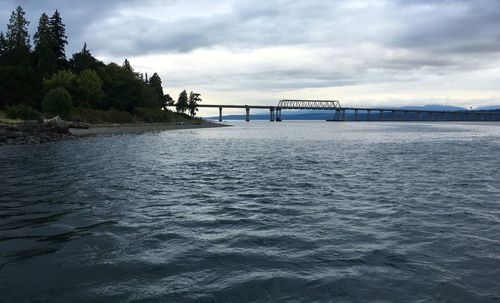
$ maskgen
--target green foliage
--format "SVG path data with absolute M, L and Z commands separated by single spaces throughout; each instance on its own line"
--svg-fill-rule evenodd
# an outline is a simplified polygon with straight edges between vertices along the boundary
M 43 82 L 45 90 L 55 89 L 56 88 L 61 87 L 67 90 L 68 91 L 73 91 L 75 86 L 76 76 L 72 71 L 68 70 L 59 70 L 58 72 L 53 75 L 50 79 L 45 79 Z
M 2 57 L 6 53 L 8 48 L 7 47 L 7 41 L 3 33 L 3 32 L 0 31 L 0 57 Z M 0 62 L 0 64 L 1 64 L 3 60 Z
M 154 73 L 152 77 L 149 80 L 149 87 L 153 88 L 154 94 L 154 107 L 158 108 L 162 108 L 165 106 L 165 102 L 163 90 L 162 85 L 162 81 L 158 74 Z
M 24 104 L 19 105 L 13 106 L 8 109 L 6 113 L 6 117 L 10 119 L 34 120 L 41 121 L 42 117 L 41 113 L 29 106 Z
M 35 70 L 29 66 L 20 64 L 12 65 L 0 66 L 0 107 L 6 107 L 22 103 L 36 105 L 34 103 L 37 87 Z
M 111 63 L 104 68 L 103 87 L 106 97 L 105 99 L 109 108 L 114 108 L 118 110 L 132 112 L 135 106 L 140 103 L 143 90 L 144 83 L 140 80 L 136 74 L 127 69 L 117 65 L 118 64 Z
M 196 114 L 196 113 L 198 110 L 197 105 L 198 107 L 198 102 L 201 102 L 202 100 L 199 93 L 195 93 L 192 91 L 191 91 L 189 96 L 188 107 L 189 113 L 193 118 Z
M 57 9 L 50 19 L 49 22 L 50 33 L 53 41 L 52 45 L 52 49 L 58 62 L 60 67 L 64 67 L 66 63 L 65 47 L 67 44 L 67 37 L 65 34 L 65 26 L 62 22 L 62 19 Z
M 104 94 L 103 89 L 102 91 L 103 82 L 95 71 L 87 69 L 80 73 L 76 79 L 76 97 L 74 98 L 76 106 L 90 107 L 99 109 L 103 109 L 105 107 L 102 101 Z
M 53 89 L 51 89 L 45 96 L 42 103 L 42 108 L 44 113 L 56 114 L 64 118 L 68 117 L 73 107 L 71 96 L 67 90 L 61 87 Z
M 188 108 L 188 98 L 186 90 L 185 90 L 180 93 L 176 106 L 176 108 L 177 112 L 184 113 L 185 113 Z
M 171 111 L 167 110 L 156 109 L 146 108 L 136 108 L 133 113 L 138 120 L 145 122 L 175 122 L 176 120 L 173 113 Z
M 30 39 L 28 31 L 28 27 L 30 22 L 26 20 L 24 10 L 19 6 L 12 12 L 7 29 L 7 38 L 8 48 L 10 51 L 21 50 L 26 51 L 31 48 L 30 43 Z
M 69 64 L 70 67 L 73 72 L 78 73 L 82 72 L 83 70 L 90 69 L 97 71 L 105 67 L 104 63 L 98 60 L 92 56 L 91 52 L 87 49 L 87 45 L 85 42 L 82 50 L 78 53 L 73 54 L 72 59 L 70 59 Z
M 182 115 L 160 110 L 168 104 L 174 103 L 171 97 L 163 93 L 162 81 L 157 72 L 149 78 L 135 71 L 127 58 L 121 67 L 113 62 L 107 65 L 93 57 L 85 43 L 80 52 L 73 54 L 68 63 L 66 59 L 65 48 L 67 44 L 67 37 L 60 13 L 56 10 L 51 17 L 44 13 L 40 16 L 36 33 L 33 37 L 34 49 L 31 50 L 29 30 L 29 22 L 25 17 L 25 12 L 20 6 L 11 15 L 5 35 L 0 31 L 0 108 L 7 108 L 20 104 L 25 104 L 44 111 L 67 116 L 72 103 L 77 107 L 89 107 L 97 111 L 74 110 L 75 116 L 86 119 L 118 123 L 131 121 L 133 111 L 139 119 L 146 121 L 176 121 L 188 118 Z M 185 91 L 181 95 L 180 112 L 185 113 L 188 108 L 188 97 Z
M 119 111 L 112 109 L 108 111 L 97 110 L 86 108 L 75 108 L 71 113 L 70 117 L 72 121 L 80 122 L 97 124 L 98 123 L 121 123 L 121 124 L 134 122 L 134 118 L 131 114 L 127 112 Z
M 35 46 L 34 54 L 36 58 L 38 71 L 43 78 L 46 78 L 52 75 L 57 69 L 57 60 L 56 56 L 53 51 L 54 42 L 52 38 L 51 30 L 49 26 L 49 18 L 44 12 L 39 21 L 38 29 L 34 36 L 34 40 Z

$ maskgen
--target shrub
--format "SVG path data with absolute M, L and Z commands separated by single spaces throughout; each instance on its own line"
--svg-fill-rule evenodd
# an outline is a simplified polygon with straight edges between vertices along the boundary
M 158 109 L 142 108 L 135 108 L 133 112 L 133 113 L 138 120 L 142 120 L 142 121 L 150 123 L 153 122 L 174 122 L 175 120 L 171 111 L 166 110 L 166 111 Z
M 73 102 L 72 104 L 71 96 L 67 90 L 60 87 L 55 89 L 51 89 L 45 96 L 43 100 L 42 105 L 43 112 L 55 114 L 59 115 L 64 118 L 68 117 L 73 107 Z
M 34 120 L 41 121 L 42 117 L 41 113 L 29 106 L 24 104 L 20 104 L 22 105 L 13 106 L 8 109 L 6 113 L 6 117 L 10 119 Z
M 85 108 L 77 108 L 72 111 L 70 116 L 71 120 L 78 122 L 82 122 L 95 124 L 102 123 L 132 123 L 134 120 L 131 114 L 127 112 L 123 112 L 119 111 L 113 109 L 108 111 L 96 110 Z

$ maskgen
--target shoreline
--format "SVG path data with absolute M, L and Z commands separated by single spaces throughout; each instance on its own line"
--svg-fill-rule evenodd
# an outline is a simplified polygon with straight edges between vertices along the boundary
M 76 139 L 87 137 L 92 137 L 104 135 L 110 136 L 124 134 L 140 134 L 148 132 L 157 132 L 171 130 L 226 127 L 231 125 L 207 121 L 203 121 L 199 123 L 180 122 L 160 123 L 113 124 L 86 124 L 86 128 L 70 127 L 72 124 L 62 120 L 48 121 L 43 123 L 31 120 L 23 121 L 7 121 L 5 120 L 0 122 L 0 146 L 28 145 L 32 145 Z
M 72 136 L 76 138 L 105 135 L 135 134 L 139 134 L 149 132 L 156 132 L 169 130 L 188 129 L 210 128 L 223 127 L 227 127 L 231 125 L 212 122 L 204 121 L 201 123 L 196 124 L 188 123 L 181 123 L 177 122 L 171 123 L 151 123 L 129 124 L 90 124 L 88 129 L 70 128 L 69 130 Z

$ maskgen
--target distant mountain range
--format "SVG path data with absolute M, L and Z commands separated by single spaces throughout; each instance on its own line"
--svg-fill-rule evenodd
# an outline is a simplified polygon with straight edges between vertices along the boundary
M 320 120 L 333 119 L 332 111 L 318 110 L 282 110 L 282 118 L 285 120 Z M 455 106 L 439 105 L 429 104 L 431 105 L 415 106 L 391 107 L 385 107 L 388 109 L 417 110 L 447 111 L 456 111 L 467 110 L 466 108 Z M 269 112 L 257 112 L 259 113 L 249 115 L 251 120 L 269 120 Z M 242 114 L 240 115 L 223 115 L 223 120 L 244 120 L 246 115 Z M 500 109 L 500 105 L 498 106 L 485 106 L 474 109 L 476 110 L 491 110 Z M 210 117 L 206 117 L 206 119 L 213 120 L 217 120 L 219 116 L 214 116 Z M 353 111 L 347 111 L 346 115 L 353 115 Z M 361 111 L 360 113 L 360 118 L 364 115 Z

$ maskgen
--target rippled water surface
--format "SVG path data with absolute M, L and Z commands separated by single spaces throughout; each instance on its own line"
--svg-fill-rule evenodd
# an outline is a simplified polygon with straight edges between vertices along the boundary
M 500 302 L 500 124 L 458 123 L 339 123 L 286 121 L 281 123 L 259 122 L 239 123 L 229 128 L 182 130 L 143 134 L 99 137 L 33 146 L 0 147 L 0 302 L 412 302 Z

